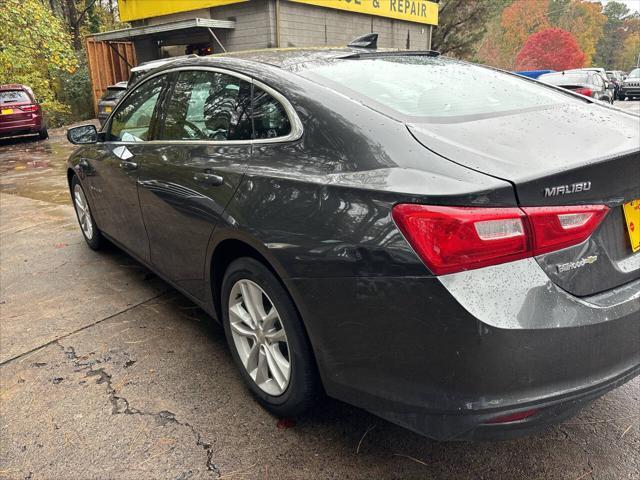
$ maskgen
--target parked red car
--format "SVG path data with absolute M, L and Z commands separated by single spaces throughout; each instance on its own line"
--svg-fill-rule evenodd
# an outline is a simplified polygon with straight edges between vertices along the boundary
M 40 139 L 44 139 L 48 138 L 48 134 L 41 107 L 37 102 L 31 89 L 25 85 L 15 84 L 10 84 L 6 85 L 0 85 L 0 137 L 30 134 L 38 134 Z

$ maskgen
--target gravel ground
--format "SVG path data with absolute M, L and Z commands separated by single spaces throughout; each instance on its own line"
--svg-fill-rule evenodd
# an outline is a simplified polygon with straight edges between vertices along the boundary
M 293 424 L 276 419 L 251 400 L 232 364 L 221 328 L 207 329 L 203 312 L 145 268 L 115 248 L 96 254 L 85 246 L 69 202 L 63 164 L 71 149 L 60 130 L 53 130 L 50 141 L 0 140 L 0 478 L 21 479 L 155 478 L 168 479 L 399 479 L 640 479 L 640 377 L 603 397 L 569 421 L 536 435 L 512 441 L 440 443 L 431 441 L 355 408 L 329 399 L 307 416 Z M 640 113 L 640 102 L 618 102 L 620 107 Z

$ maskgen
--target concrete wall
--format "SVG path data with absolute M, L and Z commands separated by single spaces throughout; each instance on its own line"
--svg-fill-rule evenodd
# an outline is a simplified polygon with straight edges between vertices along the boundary
M 220 20 L 233 20 L 237 23 L 235 30 L 226 30 L 220 29 L 216 30 L 216 34 L 224 46 L 229 51 L 235 51 L 270 48 L 275 46 L 275 2 L 267 0 L 253 0 L 245 3 L 229 5 L 210 9 L 212 18 Z M 219 52 L 218 47 L 214 42 L 214 51 Z
M 346 46 L 354 37 L 373 32 L 379 33 L 379 46 L 387 48 L 408 48 L 419 50 L 430 48 L 431 25 L 421 24 L 291 2 L 280 0 L 280 47 L 339 46 Z M 236 26 L 235 30 L 216 29 L 215 33 L 228 51 L 236 51 L 277 47 L 276 8 L 276 0 L 251 0 L 250 2 L 179 13 L 133 22 L 135 27 L 142 24 L 153 25 L 198 17 L 222 20 L 235 20 Z M 147 41 L 135 41 L 139 62 L 158 58 L 159 51 Z M 216 54 L 220 52 L 217 43 L 204 31 L 190 40 L 185 37 L 184 44 L 210 40 Z
M 409 48 L 417 50 L 430 49 L 430 25 L 421 24 L 367 15 L 297 3 L 280 1 L 281 23 L 280 43 L 281 47 L 329 46 L 345 46 L 355 37 L 368 33 L 374 32 L 379 34 L 378 46 L 388 48 Z

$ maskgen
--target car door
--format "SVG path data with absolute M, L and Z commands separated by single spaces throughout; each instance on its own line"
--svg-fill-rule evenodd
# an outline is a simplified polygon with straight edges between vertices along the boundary
M 252 144 L 251 103 L 251 81 L 245 77 L 211 68 L 187 69 L 183 68 L 174 73 L 171 81 L 172 87 L 163 103 L 158 138 L 154 142 L 154 154 L 145 160 L 140 171 L 139 186 L 141 208 L 149 238 L 151 262 L 163 275 L 197 298 L 204 298 L 205 261 L 207 246 L 215 225 L 222 219 L 226 207 L 236 190 L 251 157 Z
M 94 200 L 94 215 L 101 230 L 126 248 L 134 255 L 147 262 L 150 258 L 148 241 L 138 199 L 137 182 L 140 168 L 149 154 L 150 143 L 155 121 L 156 108 L 164 88 L 167 84 L 166 76 L 159 76 L 150 79 L 137 87 L 120 103 L 105 129 L 105 141 L 98 144 L 91 158 L 85 159 L 85 168 L 92 173 L 88 176 L 90 194 Z
M 87 178 L 95 219 L 101 230 L 143 261 L 149 262 L 149 245 L 138 200 L 137 180 L 140 167 L 149 153 L 149 148 L 155 122 L 156 107 L 167 82 L 166 75 L 152 78 L 136 87 L 119 105 L 104 129 L 104 141 L 97 144 L 90 157 L 83 159 L 82 167 L 88 172 Z

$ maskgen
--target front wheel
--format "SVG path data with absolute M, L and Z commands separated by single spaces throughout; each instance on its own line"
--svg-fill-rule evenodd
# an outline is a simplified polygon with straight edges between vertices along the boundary
M 225 273 L 221 292 L 223 320 L 226 337 L 235 363 L 249 389 L 263 406 L 278 416 L 295 416 L 309 409 L 317 399 L 321 390 L 314 356 L 300 317 L 289 295 L 274 274 L 258 260 L 245 257 L 232 262 Z
M 74 175 L 71 184 L 72 198 L 78 221 L 82 232 L 86 242 L 91 249 L 97 250 L 101 247 L 102 241 L 102 236 L 100 231 L 96 225 L 89 206 L 84 190 L 77 177 Z

